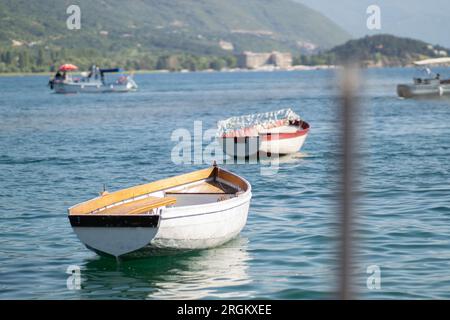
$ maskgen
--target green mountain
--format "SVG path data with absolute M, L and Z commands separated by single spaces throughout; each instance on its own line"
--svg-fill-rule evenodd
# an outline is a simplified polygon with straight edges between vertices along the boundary
M 418 40 L 398 37 L 391 35 L 382 34 L 380 35 L 368 36 L 358 39 L 349 41 L 343 44 L 321 53 L 307 57 L 299 57 L 294 61 L 298 64 L 340 64 L 348 62 L 355 62 L 365 66 L 402 66 L 411 65 L 413 61 L 429 58 L 434 58 L 446 56 L 450 56 L 450 50 L 438 45 L 434 45 Z
M 219 44 L 221 40 L 233 44 L 235 52 L 246 50 L 283 50 L 296 51 L 317 46 L 321 48 L 328 48 L 349 39 L 349 35 L 329 19 L 317 12 L 303 5 L 287 0 L 159 0 L 39 0 L 35 1 L 19 0 L 0 0 L 0 43 L 2 47 L 22 43 L 70 49 L 94 49 L 108 51 L 131 50 L 149 50 L 161 52 L 181 52 L 197 54 L 220 54 L 226 52 Z M 68 16 L 65 9 L 73 3 L 81 8 L 81 30 L 68 30 L 66 23 Z

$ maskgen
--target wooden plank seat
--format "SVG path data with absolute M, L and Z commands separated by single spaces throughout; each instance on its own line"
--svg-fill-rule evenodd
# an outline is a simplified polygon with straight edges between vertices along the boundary
M 141 214 L 146 213 L 151 210 L 159 207 L 172 205 L 176 203 L 176 198 L 172 197 L 166 197 L 162 198 L 150 196 L 143 199 L 128 202 L 116 205 L 112 207 L 93 213 L 98 214 L 114 215 L 133 214 Z

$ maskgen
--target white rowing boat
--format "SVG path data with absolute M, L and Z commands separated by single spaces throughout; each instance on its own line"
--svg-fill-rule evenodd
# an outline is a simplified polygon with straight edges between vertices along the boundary
M 163 250 L 187 250 L 211 248 L 225 243 L 238 235 L 246 223 L 251 197 L 251 186 L 246 180 L 217 166 L 121 190 L 111 193 L 104 193 L 99 197 L 76 205 L 68 209 L 69 219 L 73 229 L 79 238 L 89 249 L 102 254 L 108 254 L 116 257 L 128 254 L 145 254 Z
M 283 109 L 278 111 L 230 118 L 223 121 L 219 121 L 218 126 L 217 140 L 227 155 L 237 158 L 250 157 L 261 154 L 274 154 L 283 155 L 295 153 L 299 151 L 303 145 L 309 132 L 310 127 L 308 123 L 304 121 L 294 112 L 290 109 Z

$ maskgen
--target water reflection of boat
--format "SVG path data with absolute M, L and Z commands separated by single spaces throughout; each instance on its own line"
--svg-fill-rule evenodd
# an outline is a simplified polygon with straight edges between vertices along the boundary
M 399 84 L 397 87 L 397 92 L 398 96 L 403 98 L 424 97 L 438 97 L 450 94 L 450 79 L 441 79 L 440 74 L 435 74 L 432 78 L 431 74 L 431 70 L 427 66 L 435 65 L 446 64 L 450 63 L 450 57 L 444 58 L 429 59 L 413 62 L 418 67 L 422 67 L 427 74 L 427 78 L 418 77 L 413 79 L 413 84 Z
M 107 82 L 105 78 L 105 74 L 120 72 L 120 69 L 116 68 L 112 69 L 101 69 L 95 66 L 92 66 L 90 72 L 82 72 L 80 78 L 74 77 L 70 72 L 78 69 L 77 66 L 70 64 L 65 64 L 60 66 L 56 74 L 49 82 L 49 86 L 57 93 L 95 93 L 118 92 L 129 92 L 137 89 L 137 85 L 130 75 L 121 75 L 113 82 Z
M 209 168 L 110 193 L 104 193 L 99 197 L 69 208 L 69 219 L 74 231 L 82 242 L 90 249 L 98 253 L 119 256 L 128 254 L 139 255 L 153 255 L 159 251 L 203 249 L 218 246 L 237 236 L 246 224 L 251 196 L 251 186 L 245 179 L 216 166 Z
M 303 145 L 309 132 L 310 125 L 305 121 L 301 120 L 299 116 L 290 109 L 283 109 L 278 111 L 230 118 L 219 122 L 218 126 L 217 139 L 226 154 L 235 158 L 247 158 L 260 155 L 273 154 L 284 155 L 298 152 Z
M 280 164 L 295 164 L 299 163 L 304 160 L 306 160 L 309 156 L 308 154 L 301 152 L 295 152 L 297 153 L 293 153 L 280 156 L 277 159 L 277 163 Z M 267 158 L 261 157 L 259 162 L 263 165 L 269 165 L 275 160 L 272 158 Z
M 82 266 L 82 290 L 77 291 L 82 299 L 89 299 L 102 298 L 106 295 L 121 299 L 191 299 L 214 298 L 247 298 L 255 293 L 249 292 L 248 285 L 251 281 L 248 272 L 248 262 L 250 258 L 247 248 L 248 239 L 239 237 L 224 245 L 210 250 L 193 251 L 173 256 L 162 256 L 140 259 L 129 259 L 121 260 L 119 264 L 113 259 L 106 257 L 96 257 Z

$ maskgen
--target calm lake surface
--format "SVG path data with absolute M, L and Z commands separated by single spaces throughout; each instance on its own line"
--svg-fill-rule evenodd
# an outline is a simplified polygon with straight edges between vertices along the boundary
M 338 143 L 341 130 L 338 113 L 334 71 L 304 71 L 306 72 L 147 74 L 134 77 L 140 88 L 138 92 L 126 94 L 60 95 L 50 93 L 46 85 L 48 77 L 0 77 L 0 298 L 37 299 L 199 299 L 242 298 L 295 299 L 332 298 L 337 286 L 338 208 L 336 192 L 340 176 Z M 358 135 L 360 157 L 358 203 L 356 210 L 354 286 L 360 298 L 450 298 L 450 100 L 401 100 L 396 97 L 395 84 L 412 81 L 413 69 L 380 69 L 365 71 Z M 225 165 L 251 182 L 253 194 L 247 225 L 239 237 L 219 248 L 169 256 L 120 261 L 98 256 L 84 247 L 72 231 L 67 216 L 67 208 L 79 202 L 95 197 L 105 183 L 110 191 L 198 169 L 210 165 L 174 165 L 170 155 L 177 142 L 170 140 L 174 129 L 185 128 L 193 134 L 194 121 L 202 121 L 203 130 L 215 128 L 217 120 L 237 115 L 276 110 L 290 106 L 313 127 L 301 153 L 282 159 L 277 175 L 263 176 L 260 169 L 266 164 Z M 82 282 L 80 290 L 69 290 L 66 284 L 68 266 L 80 266 Z M 381 290 L 367 289 L 367 266 L 377 265 L 381 271 Z

